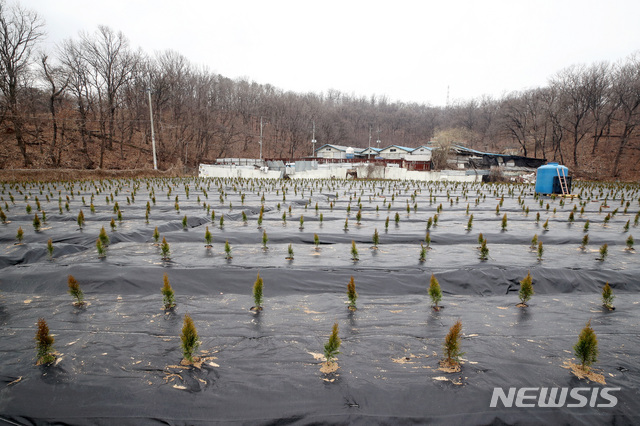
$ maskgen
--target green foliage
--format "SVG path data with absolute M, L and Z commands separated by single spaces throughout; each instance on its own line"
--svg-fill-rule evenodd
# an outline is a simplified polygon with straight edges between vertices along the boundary
M 580 333 L 578 342 L 573 346 L 575 355 L 581 363 L 582 369 L 587 370 L 590 365 L 597 361 L 598 351 L 598 341 L 595 333 L 590 324 L 590 319 Z
M 263 281 L 258 272 L 257 278 L 253 286 L 254 307 L 259 310 L 262 310 L 263 296 Z
M 589 242 L 589 235 L 587 234 L 585 234 L 582 239 L 582 240 L 580 248 L 584 250 L 588 244 Z
M 53 344 L 55 339 L 49 334 L 49 328 L 44 318 L 39 318 L 37 324 L 37 329 L 35 337 L 37 350 L 37 365 L 48 364 L 54 362 L 56 358 L 53 352 Z
M 430 233 L 431 232 L 427 231 L 425 237 L 425 241 L 427 249 L 428 248 L 430 247 L 431 240 Z
M 376 230 L 375 228 L 374 233 L 372 239 L 375 248 L 376 247 L 377 249 L 379 242 L 379 234 L 376 227 Z
M 488 259 L 489 253 L 489 249 L 487 245 L 487 240 L 485 239 L 483 239 L 481 244 L 480 251 L 480 260 L 484 261 Z
M 361 215 L 361 210 L 358 210 L 358 211 L 356 215 L 356 221 L 358 225 L 361 223 L 362 213 Z
M 68 293 L 73 296 L 76 300 L 75 305 L 84 305 L 84 300 L 83 302 L 84 295 L 76 279 L 72 275 L 68 275 Z
M 444 346 L 444 355 L 448 363 L 455 365 L 459 364 L 459 359 L 464 353 L 460 351 L 460 341 L 462 328 L 462 324 L 459 319 L 450 329 L 448 333 L 445 338 Z
M 165 260 L 169 259 L 170 249 L 170 247 L 168 243 L 167 242 L 165 237 L 163 237 L 161 245 L 162 259 Z
M 604 261 L 608 255 L 608 243 L 607 245 L 606 243 L 602 245 L 599 250 L 600 256 L 599 260 Z
M 187 230 L 188 226 L 188 219 L 186 215 L 185 215 L 182 220 L 182 226 L 184 230 Z
M 428 292 L 431 299 L 434 305 L 434 307 L 437 311 L 439 309 L 438 304 L 442 298 L 442 292 L 438 281 L 432 273 L 430 280 L 430 284 Z
M 85 218 L 84 214 L 82 210 L 79 211 L 77 218 L 77 223 L 80 229 L 82 229 L 85 223 Z
M 225 242 L 225 250 L 224 248 L 226 255 L 226 259 L 230 259 L 232 258 L 231 253 L 231 247 L 227 239 Z
M 0 211 L 0 219 L 4 225 L 7 221 L 7 217 L 3 210 L 1 208 Z
M 358 252 L 355 241 L 353 240 L 352 239 L 351 248 L 351 252 L 352 260 L 354 261 L 359 261 Z
M 347 294 L 349 302 L 349 308 L 352 310 L 356 310 L 356 302 L 358 295 L 356 291 L 355 285 L 354 278 L 352 275 L 347 286 Z
M 288 246 L 288 258 L 286 259 L 293 260 L 294 258 L 294 252 L 291 242 Z
M 633 236 L 631 235 L 630 234 L 626 240 L 627 249 L 629 250 L 633 250 L 634 242 Z
M 467 225 L 467 231 L 471 231 L 473 226 L 473 219 L 474 217 L 472 213 L 469 217 Z
M 113 232 L 114 231 L 115 231 L 117 227 L 117 226 L 114 219 L 112 218 L 110 222 L 110 226 Z
M 583 228 L 583 232 L 588 232 L 590 223 L 589 219 L 587 219 L 585 223 Z
M 398 225 L 400 220 L 400 216 L 398 212 L 396 212 L 394 218 L 394 220 L 397 227 Z
M 426 255 L 427 249 L 422 243 L 421 246 L 419 257 L 419 261 L 423 263 L 426 259 Z
M 611 309 L 613 308 L 613 301 L 615 297 L 611 288 L 608 282 L 607 281 L 604 287 L 603 286 L 602 295 L 602 300 L 603 304 L 606 308 Z
M 212 242 L 212 235 L 210 231 L 208 226 L 206 226 L 205 233 L 205 241 L 207 246 L 211 246 Z
M 532 278 L 529 271 L 526 277 L 520 282 L 521 286 L 520 287 L 519 294 L 520 300 L 523 305 L 527 304 L 534 292 L 532 284 Z
M 507 215 L 506 212 L 503 216 L 501 223 L 501 228 L 504 232 L 507 228 Z
M 335 357 L 340 353 L 338 350 L 341 344 L 341 341 L 339 337 L 339 333 L 338 324 L 334 323 L 331 334 L 328 341 L 324 346 L 324 355 L 328 363 L 332 363 Z
M 224 216 L 222 213 L 219 220 L 219 225 L 221 229 L 224 225 Z
M 537 257 L 539 261 L 542 261 L 543 254 L 544 252 L 543 242 L 539 240 L 538 244 L 537 253 Z
M 544 231 L 548 231 L 549 227 L 548 218 L 543 225 L 543 227 Z
M 161 288 L 161 292 L 163 296 L 164 309 L 169 309 L 173 308 L 176 304 L 175 303 L 175 297 L 174 292 L 170 284 L 168 275 L 165 273 L 163 276 L 163 287 Z
M 538 235 L 536 234 L 535 233 L 531 241 L 531 248 L 534 249 L 537 247 L 538 243 Z
M 317 249 L 319 245 L 319 237 L 317 233 L 314 233 L 314 244 Z
M 200 343 L 198 334 L 193 321 L 190 315 L 186 314 L 184 317 L 181 338 L 181 345 L 184 358 L 188 361 L 192 363 L 194 359 L 193 356 L 198 347 Z
M 53 258 L 54 247 L 53 244 L 52 239 L 48 239 L 47 244 L 47 249 L 49 256 L 50 259 Z
M 96 241 L 96 247 L 98 254 L 99 257 L 104 257 L 106 254 L 106 249 L 101 239 L 99 237 Z
M 267 249 L 268 248 L 267 245 L 268 240 L 269 240 L 267 235 L 266 230 L 263 230 L 262 241 L 263 249 Z
M 22 243 L 24 236 L 24 232 L 20 226 L 17 231 L 16 238 L 18 242 L 18 243 Z
M 33 221 L 33 226 L 35 231 L 39 231 L 41 226 L 41 222 L 37 213 L 35 213 Z

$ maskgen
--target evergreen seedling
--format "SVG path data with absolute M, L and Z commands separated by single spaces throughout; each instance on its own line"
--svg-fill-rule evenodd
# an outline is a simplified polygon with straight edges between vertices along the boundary
M 548 218 L 543 225 L 543 227 L 544 231 L 548 231 L 549 227 Z
M 581 246 L 579 247 L 583 250 L 586 249 L 587 244 L 588 246 L 589 240 L 589 235 L 587 234 L 585 234 L 582 239 Z
M 101 258 L 105 256 L 106 254 L 106 249 L 101 239 L 99 237 L 96 241 L 96 247 L 98 254 L 99 257 Z
M 174 292 L 170 284 L 168 275 L 165 273 L 163 276 L 163 286 L 161 292 L 163 296 L 163 302 L 165 311 L 166 310 L 170 309 L 176 306 L 175 301 L 175 297 Z
M 358 295 L 356 291 L 355 286 L 354 278 L 352 275 L 351 277 L 347 287 L 347 294 L 349 302 L 349 306 L 348 306 L 351 311 L 355 311 L 357 309 L 356 304 L 356 302 Z
M 225 250 L 224 248 L 226 255 L 226 259 L 230 259 L 232 258 L 231 253 L 231 247 L 227 239 L 225 242 Z
M 267 246 L 268 238 L 266 231 L 263 231 L 262 240 L 263 249 L 265 250 L 269 248 Z
M 160 235 L 157 227 L 155 227 L 153 235 L 154 242 L 157 244 L 159 240 Z
M 16 238 L 18 242 L 18 243 L 22 243 L 24 236 L 24 232 L 20 226 L 17 231 Z
M 206 247 L 211 247 L 212 245 L 212 235 L 210 231 L 209 230 L 208 226 L 206 226 L 205 233 L 205 237 Z
M 37 213 L 34 216 L 33 222 L 33 226 L 35 231 L 39 231 L 41 226 L 41 222 Z
M 531 249 L 535 249 L 537 247 L 538 243 L 538 235 L 536 234 L 534 234 L 534 236 L 531 241 Z
M 78 227 L 79 225 L 80 230 L 82 230 L 85 222 L 85 219 L 84 214 L 82 210 L 81 209 L 79 213 L 78 214 L 77 221 Z
M 426 259 L 426 255 L 427 249 L 422 243 L 421 245 L 420 253 L 419 257 L 419 261 L 421 262 L 424 262 Z
M 219 220 L 219 224 L 220 228 L 223 228 L 224 224 L 224 216 L 222 213 Z
M 442 292 L 438 281 L 432 273 L 430 280 L 430 284 L 428 292 L 431 299 L 434 305 L 434 309 L 437 311 L 441 309 L 438 305 L 442 298 Z
M 431 240 L 430 233 L 431 232 L 427 231 L 425 237 L 426 248 L 429 248 L 430 246 Z
M 5 224 L 7 223 L 7 217 L 3 210 L 1 208 L 0 211 L 0 219 L 4 225 Z
M 291 242 L 288 246 L 288 257 L 285 259 L 289 260 L 293 260 L 294 258 L 294 252 Z
M 543 242 L 541 241 L 538 242 L 537 255 L 537 259 L 540 261 L 542 261 L 542 257 L 544 252 Z
M 483 239 L 480 249 L 480 260 L 485 261 L 488 259 L 489 254 L 489 250 L 487 244 L 487 240 L 485 239 Z
M 473 222 L 473 215 L 472 213 L 469 217 L 467 227 L 467 231 L 471 231 L 472 230 Z
M 182 224 L 183 230 L 187 230 L 188 226 L 188 220 L 186 215 L 185 215 L 182 220 Z
M 49 256 L 50 259 L 54 258 L 53 257 L 54 248 L 53 244 L 52 239 L 49 239 L 47 242 L 47 249 Z
M 37 331 L 35 336 L 37 351 L 37 365 L 45 365 L 54 362 L 56 358 L 54 354 L 53 346 L 54 338 L 49 333 L 49 328 L 44 318 L 39 318 L 37 324 Z
M 327 361 L 327 364 L 334 362 L 334 358 L 340 353 L 338 350 L 341 344 L 341 341 L 338 334 L 339 333 L 338 324 L 334 323 L 331 334 L 328 341 L 324 346 L 324 355 Z
M 507 216 L 506 212 L 503 216 L 501 223 L 501 227 L 502 231 L 505 231 L 507 228 Z
M 318 248 L 319 244 L 319 237 L 317 233 L 314 233 L 314 244 L 316 249 Z
M 583 228 L 583 232 L 588 232 L 590 223 L 588 218 L 585 223 Z
M 374 233 L 372 239 L 374 246 L 374 248 L 378 249 L 379 239 L 379 234 L 376 227 L 376 230 L 375 228 Z
M 602 245 L 599 250 L 600 256 L 599 260 L 604 261 L 606 258 L 608 254 L 608 243 L 607 245 L 606 243 Z
M 615 297 L 611 288 L 608 282 L 607 281 L 604 287 L 603 286 L 602 295 L 602 300 L 603 304 L 607 309 L 612 310 L 613 308 L 613 301 Z
M 532 278 L 529 271 L 526 277 L 520 282 L 521 286 L 520 287 L 519 294 L 521 305 L 527 306 L 528 301 L 534 293 L 532 282 Z
M 634 243 L 634 239 L 633 239 L 632 235 L 628 235 L 630 236 L 626 239 L 627 250 L 633 250 Z
M 446 363 L 452 366 L 456 366 L 459 365 L 459 359 L 464 353 L 460 351 L 460 342 L 461 336 L 462 324 L 459 319 L 450 329 L 445 339 L 444 348 L 444 354 Z
M 358 261 L 359 259 L 358 255 L 358 251 L 354 240 L 352 240 L 351 248 L 351 252 L 352 260 L 354 261 Z
M 163 237 L 161 245 L 162 259 L 164 260 L 168 260 L 169 258 L 170 251 L 170 247 L 168 243 L 167 242 L 165 237 Z
M 598 341 L 594 331 L 590 325 L 590 319 L 580 333 L 578 342 L 573 347 L 576 358 L 580 360 L 582 370 L 588 371 L 590 365 L 597 361 L 598 349 Z
M 260 228 L 262 224 L 263 220 L 263 211 L 261 210 L 260 212 L 257 220 L 258 228 Z
M 358 225 L 362 224 L 361 223 L 362 213 L 361 215 L 361 210 L 358 210 L 357 214 L 356 215 L 356 220 Z
M 117 226 L 114 219 L 112 218 L 110 222 L 110 226 L 113 232 L 114 231 L 115 231 L 117 227 Z
M 257 278 L 253 286 L 253 290 L 254 306 L 252 310 L 262 311 L 263 293 L 263 281 L 258 272 Z
M 84 304 L 83 298 L 84 296 L 82 290 L 81 290 L 77 281 L 72 275 L 68 275 L 68 293 L 73 296 L 76 300 L 73 305 L 80 306 Z
M 182 332 L 181 337 L 181 345 L 184 357 L 187 361 L 191 362 L 195 361 L 193 356 L 200 344 L 198 334 L 192 319 L 190 315 L 186 314 L 184 317 Z

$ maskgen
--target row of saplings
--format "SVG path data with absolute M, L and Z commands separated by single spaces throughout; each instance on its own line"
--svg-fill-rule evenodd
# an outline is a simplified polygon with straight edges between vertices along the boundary
M 585 373 L 589 373 L 589 366 L 597 360 L 598 350 L 598 342 L 589 320 L 580 333 L 578 341 L 574 346 L 575 355 L 581 362 L 580 369 Z M 463 353 L 460 348 L 460 341 L 462 330 L 462 323 L 458 320 L 450 329 L 447 335 L 443 346 L 445 358 L 440 361 L 441 368 L 450 372 L 460 371 L 460 358 Z M 185 314 L 181 337 L 181 345 L 184 357 L 182 364 L 191 365 L 199 360 L 195 355 L 200 343 L 194 322 L 189 314 Z M 45 319 L 40 317 L 35 339 L 37 343 L 37 365 L 46 365 L 52 363 L 56 360 L 56 353 L 53 348 L 54 339 L 49 333 L 49 329 Z M 326 361 L 322 366 L 321 372 L 330 373 L 337 370 L 338 366 L 335 359 L 339 352 L 341 341 L 338 334 L 338 324 L 335 323 L 328 341 L 324 346 L 324 354 Z M 530 272 L 520 283 L 521 287 L 519 291 L 520 303 L 516 306 L 526 308 L 529 300 L 534 293 Z M 169 311 L 174 309 L 176 305 L 174 292 L 165 273 L 163 279 L 164 283 L 161 290 L 165 310 Z M 68 280 L 68 291 L 75 299 L 73 304 L 77 307 L 85 306 L 84 295 L 77 280 L 70 274 Z M 258 273 L 253 289 L 254 305 L 251 310 L 258 314 L 263 308 L 263 280 Z M 433 309 L 438 311 L 442 308 L 439 304 L 442 298 L 442 292 L 436 277 L 432 274 L 428 291 L 430 297 L 433 303 Z M 358 297 L 353 276 L 347 285 L 348 309 L 353 312 L 357 310 L 356 301 Z M 605 283 L 602 293 L 602 300 L 604 308 L 614 310 L 613 303 L 614 295 L 609 283 Z

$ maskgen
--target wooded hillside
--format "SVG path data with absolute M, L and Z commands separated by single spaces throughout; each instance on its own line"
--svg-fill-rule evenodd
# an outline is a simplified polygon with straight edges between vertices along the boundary
M 233 80 L 196 66 L 178 52 L 167 51 L 153 56 L 130 48 L 126 35 L 101 26 L 94 32 L 64 41 L 55 51 L 41 53 L 45 27 L 35 12 L 0 4 L 0 167 L 104 168 L 117 169 L 152 166 L 149 98 L 152 108 L 160 169 L 184 165 L 193 168 L 221 157 L 258 157 L 261 118 L 263 122 L 263 156 L 289 158 L 311 155 L 313 125 L 318 147 L 326 143 L 361 147 L 394 144 L 415 147 L 434 139 L 449 139 L 475 149 L 496 152 L 506 149 L 528 156 L 556 160 L 572 168 L 577 175 L 593 178 L 637 179 L 640 174 L 640 55 L 635 55 L 615 64 L 603 63 L 570 67 L 550 77 L 547 86 L 508 94 L 499 100 L 489 97 L 458 101 L 446 107 L 392 101 L 383 96 L 361 97 L 331 90 L 321 93 L 296 93 L 242 79 Z

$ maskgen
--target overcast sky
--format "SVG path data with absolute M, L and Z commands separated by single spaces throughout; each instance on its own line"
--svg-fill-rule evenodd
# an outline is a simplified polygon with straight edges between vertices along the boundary
M 499 97 L 508 92 L 543 86 L 554 73 L 574 64 L 590 64 L 600 61 L 615 62 L 640 49 L 640 0 L 437 0 L 395 1 L 327 0 L 320 1 L 290 0 L 19 0 L 20 4 L 37 12 L 45 21 L 48 34 L 46 49 L 67 38 L 77 38 L 79 31 L 94 32 L 99 24 L 123 32 L 133 46 L 151 54 L 169 49 L 182 53 L 194 64 L 206 66 L 210 71 L 232 78 L 243 77 L 255 82 L 297 92 L 326 92 L 329 88 L 360 96 L 385 95 L 392 101 L 414 102 L 435 105 L 446 105 L 448 87 L 451 100 L 467 100 L 484 95 Z

